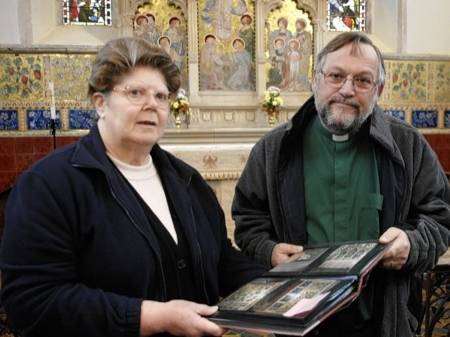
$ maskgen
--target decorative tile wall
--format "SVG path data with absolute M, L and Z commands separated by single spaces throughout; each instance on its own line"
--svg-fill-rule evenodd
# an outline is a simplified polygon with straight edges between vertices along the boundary
M 38 109 L 28 109 L 27 112 L 27 124 L 28 130 L 41 130 L 50 129 L 50 125 L 51 121 L 50 116 L 50 110 Z M 56 110 L 56 117 L 55 124 L 57 129 L 61 129 L 60 111 Z
M 19 123 L 18 118 L 18 114 L 17 110 L 0 110 L 0 130 L 8 131 L 17 130 L 18 130 L 18 125 Z
M 414 110 L 412 116 L 412 125 L 418 128 L 435 128 L 437 127 L 438 119 L 438 115 L 437 111 L 429 110 Z
M 403 110 L 399 110 L 389 109 L 384 111 L 391 116 L 399 119 L 405 121 L 405 111 Z
M 86 110 L 76 109 L 73 109 L 69 110 L 69 128 L 72 129 L 89 129 L 94 125 L 96 116 L 96 110 Z

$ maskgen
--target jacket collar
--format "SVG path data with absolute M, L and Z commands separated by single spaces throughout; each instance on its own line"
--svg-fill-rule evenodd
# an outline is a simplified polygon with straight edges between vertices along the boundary
M 369 137 L 375 141 L 399 164 L 404 168 L 404 162 L 399 149 L 395 142 L 391 132 L 390 124 L 388 122 L 388 117 L 380 107 L 376 105 L 372 114 L 367 121 L 369 124 Z M 315 106 L 314 95 L 307 100 L 299 110 L 287 124 L 285 137 L 283 141 L 290 143 L 302 134 L 307 125 L 317 114 Z M 362 132 L 368 129 L 365 127 L 361 127 Z
M 108 176 L 112 174 L 112 167 L 106 152 L 106 148 L 101 137 L 97 125 L 94 125 L 91 129 L 88 135 L 79 140 L 71 160 L 71 164 L 75 166 L 91 169 L 96 169 L 101 171 Z M 186 184 L 190 183 L 193 175 L 197 173 L 193 168 L 170 154 L 161 149 L 159 145 L 155 144 L 151 150 L 151 154 L 154 160 L 158 162 L 162 170 L 172 168 Z

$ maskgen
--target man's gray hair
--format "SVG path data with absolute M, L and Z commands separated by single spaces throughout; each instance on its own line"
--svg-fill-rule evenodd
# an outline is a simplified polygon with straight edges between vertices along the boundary
M 378 84 L 384 85 L 385 79 L 385 69 L 384 60 L 380 50 L 373 43 L 365 34 L 358 32 L 346 32 L 341 34 L 340 34 L 330 41 L 319 53 L 317 57 L 317 63 L 315 71 L 316 76 L 322 71 L 328 54 L 338 50 L 347 45 L 352 44 L 352 55 L 357 55 L 361 53 L 360 48 L 360 44 L 366 44 L 372 47 L 375 51 L 377 55 L 379 61 L 378 70 L 378 78 L 377 80 Z

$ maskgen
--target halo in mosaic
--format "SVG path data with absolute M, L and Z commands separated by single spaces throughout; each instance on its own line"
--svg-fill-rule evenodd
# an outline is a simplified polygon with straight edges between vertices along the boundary
M 385 110 L 385 113 L 400 120 L 405 121 L 405 112 L 402 110 L 395 110 L 387 109 L 389 110 Z
M 18 130 L 18 114 L 17 110 L 0 110 L 0 131 Z
M 445 103 L 450 102 L 450 62 L 440 62 L 436 64 L 434 85 L 435 89 L 435 101 L 438 103 Z
M 450 128 L 450 110 L 446 110 L 448 111 L 445 111 L 444 116 L 444 127 L 446 128 Z
M 328 11 L 327 15 L 328 29 L 331 31 L 338 31 L 342 32 L 349 31 L 365 31 L 366 21 L 366 0 L 355 0 L 351 1 L 345 0 L 328 0 Z
M 437 111 L 433 110 L 414 110 L 412 114 L 412 122 L 413 126 L 420 128 L 433 128 L 437 127 L 438 119 L 438 115 Z
M 27 119 L 27 124 L 28 130 L 44 130 L 50 128 L 50 110 L 38 109 L 28 109 L 26 113 Z M 56 128 L 59 129 L 61 128 L 60 116 L 60 112 L 58 109 L 56 112 Z
M 69 128 L 72 129 L 89 129 L 95 124 L 96 116 L 96 110 L 86 110 L 72 109 L 70 110 L 69 111 Z
M 44 96 L 43 75 L 43 59 L 41 55 L 24 54 L 20 55 L 8 54 L 3 54 L 0 58 L 0 97 L 6 101 L 23 100 L 42 101 Z
M 424 62 L 405 62 L 393 62 L 391 66 L 392 80 L 391 87 L 392 92 L 391 99 L 396 102 L 423 102 L 427 100 L 428 96 L 427 82 L 428 80 L 428 64 Z
M 45 59 L 45 66 L 48 73 L 48 79 L 54 83 L 55 93 L 55 97 L 57 101 L 63 100 L 76 101 L 88 101 L 87 94 L 89 76 L 90 78 L 92 64 L 95 58 L 95 55 L 85 54 L 74 54 L 70 55 L 58 54 L 50 54 Z
M 111 0 L 93 0 L 89 1 L 69 0 L 62 0 L 63 12 L 63 23 L 66 25 L 95 25 L 110 26 L 112 22 Z

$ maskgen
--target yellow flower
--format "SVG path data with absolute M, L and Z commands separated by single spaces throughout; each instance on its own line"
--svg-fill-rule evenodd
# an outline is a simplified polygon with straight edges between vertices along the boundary
M 174 102 L 172 106 L 174 110 L 175 109 L 178 109 L 179 108 L 179 104 L 176 100 L 176 102 Z

